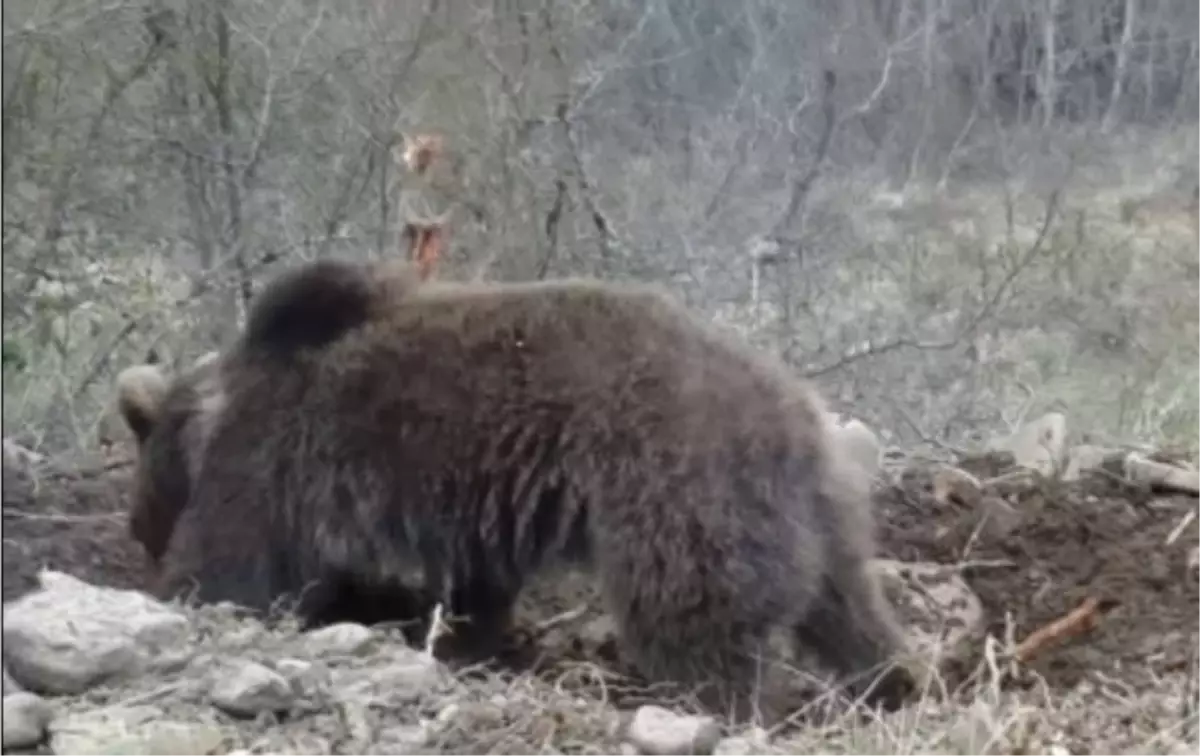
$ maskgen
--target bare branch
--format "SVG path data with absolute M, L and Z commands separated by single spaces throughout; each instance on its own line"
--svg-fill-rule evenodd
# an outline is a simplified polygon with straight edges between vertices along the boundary
M 1053 190 L 1047 200 L 1042 222 L 1035 239 L 1015 265 L 1013 265 L 992 294 L 963 327 L 951 338 L 938 341 L 924 341 L 908 338 L 898 338 L 847 353 L 832 363 L 821 367 L 804 369 L 802 373 L 805 377 L 815 378 L 830 374 L 864 359 L 881 356 L 902 349 L 911 349 L 921 351 L 942 351 L 952 349 L 974 334 L 976 330 L 994 311 L 1021 273 L 1028 268 L 1044 247 L 1053 223 L 1057 217 L 1062 187 Z

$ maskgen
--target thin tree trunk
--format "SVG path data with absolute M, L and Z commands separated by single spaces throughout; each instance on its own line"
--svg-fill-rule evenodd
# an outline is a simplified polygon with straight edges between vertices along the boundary
M 1123 26 L 1120 44 L 1117 50 L 1116 68 L 1108 105 L 1102 124 L 1102 131 L 1109 132 L 1112 128 L 1116 120 L 1126 78 L 1129 56 L 1137 10 L 1137 0 L 1125 0 L 1123 15 Z

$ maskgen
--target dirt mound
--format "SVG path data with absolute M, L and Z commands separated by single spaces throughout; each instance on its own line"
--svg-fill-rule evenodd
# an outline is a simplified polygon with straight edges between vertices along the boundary
M 126 588 L 144 586 L 144 561 L 140 548 L 126 533 L 129 483 L 129 467 L 72 471 L 55 471 L 36 476 L 5 465 L 3 472 L 3 565 L 2 580 L 3 600 L 8 601 L 36 587 L 35 576 L 39 570 L 47 567 L 66 572 L 98 585 Z
M 1094 674 L 1128 688 L 1143 689 L 1168 673 L 1186 671 L 1197 646 L 1200 605 L 1196 581 L 1186 562 L 1199 539 L 1194 519 L 1175 531 L 1197 507 L 1197 499 L 1189 496 L 1158 496 L 1100 470 L 1069 483 L 1010 474 L 1001 460 L 989 457 L 961 465 L 984 481 L 982 501 L 969 505 L 960 501 L 937 502 L 932 489 L 933 468 L 917 466 L 905 470 L 894 484 L 876 492 L 881 551 L 892 558 L 978 565 L 962 573 L 984 604 L 990 632 L 1003 641 L 1009 620 L 1016 642 L 1091 599 L 1114 606 L 1091 632 L 1038 654 L 1028 665 L 1055 688 L 1069 687 Z

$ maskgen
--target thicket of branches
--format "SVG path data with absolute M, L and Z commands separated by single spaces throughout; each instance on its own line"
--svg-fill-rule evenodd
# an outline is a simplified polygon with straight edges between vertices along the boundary
M 941 407 L 930 399 L 977 397 L 987 374 L 985 321 L 1025 329 L 1049 316 L 1012 310 L 1017 290 L 1063 305 L 1058 317 L 1096 338 L 1133 341 L 1139 302 L 1112 302 L 1099 279 L 1076 270 L 1080 249 L 1095 246 L 1067 199 L 1078 165 L 1197 121 L 1198 10 L 1196 0 L 749 0 L 735 3 L 718 0 L 423 0 L 410 2 L 5 0 L 3 85 L 4 321 L 6 375 L 41 388 L 33 419 L 48 443 L 91 427 L 113 370 L 152 351 L 179 360 L 219 345 L 264 277 L 289 260 L 330 255 L 401 255 L 405 220 L 442 217 L 451 236 L 445 276 L 526 279 L 571 273 L 662 280 L 712 312 L 754 309 L 751 332 L 848 402 L 902 395 L 897 411 L 925 434 L 951 433 L 1000 411 Z M 899 196 L 916 184 L 953 199 L 976 186 L 1001 186 L 1007 209 L 1007 242 L 937 254 L 921 235 L 874 239 L 851 214 L 885 189 Z M 439 133 L 447 142 L 443 162 L 420 188 L 396 160 L 406 134 Z M 1180 187 L 1195 181 L 1195 141 L 1187 141 L 1178 161 Z M 975 372 L 949 371 L 936 352 L 955 363 L 973 359 Z M 948 291 L 947 266 L 968 283 Z M 944 226 L 954 219 L 934 214 L 927 225 Z

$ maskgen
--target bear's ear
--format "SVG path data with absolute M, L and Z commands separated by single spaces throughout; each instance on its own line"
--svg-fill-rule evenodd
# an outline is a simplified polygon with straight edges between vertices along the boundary
M 139 444 L 145 440 L 152 430 L 157 420 L 161 405 L 167 391 L 167 380 L 158 367 L 147 364 L 127 368 L 117 376 L 118 408 L 123 418 L 135 436 Z

